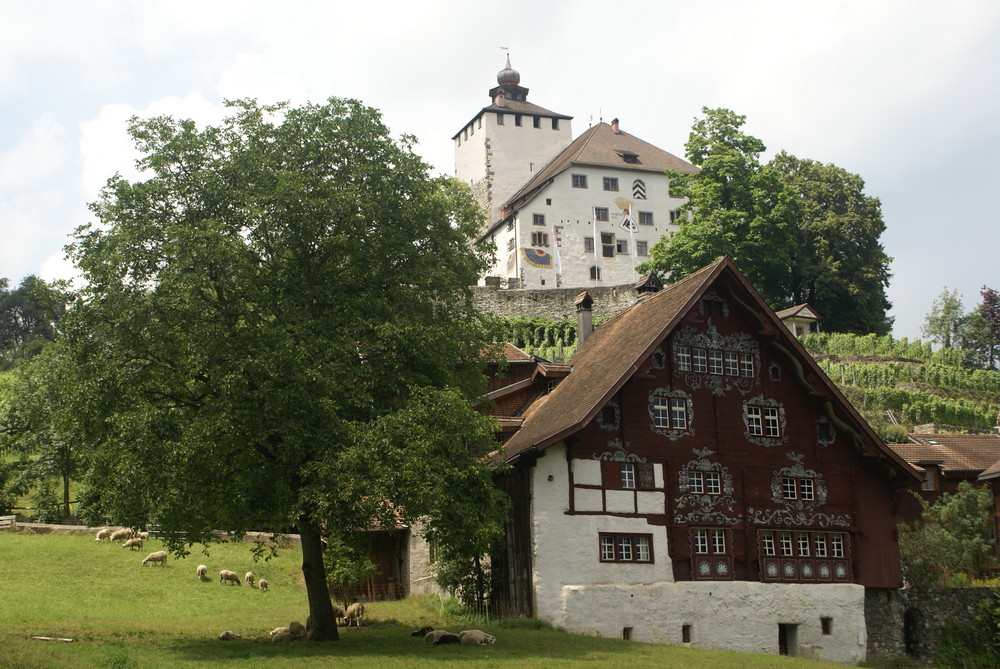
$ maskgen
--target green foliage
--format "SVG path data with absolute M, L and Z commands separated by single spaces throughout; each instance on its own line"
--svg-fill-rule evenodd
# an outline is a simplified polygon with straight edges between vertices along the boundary
M 695 121 L 686 146 L 687 158 L 701 170 L 693 176 L 669 171 L 671 195 L 688 198 L 688 202 L 678 209 L 682 213 L 680 229 L 670 238 L 665 237 L 650 250 L 651 260 L 638 268 L 640 272 L 655 271 L 675 281 L 712 262 L 722 255 L 730 256 L 769 303 L 786 307 L 794 247 L 794 230 L 790 222 L 798 219 L 797 204 L 794 193 L 782 183 L 777 171 L 759 163 L 759 155 L 765 148 L 763 142 L 741 130 L 746 118 L 726 109 L 702 109 L 704 117 Z
M 1000 595 L 995 593 L 991 599 L 980 602 L 976 616 L 972 621 L 965 623 L 950 622 L 944 625 L 938 634 L 934 650 L 934 665 L 942 667 L 961 667 L 971 669 L 992 669 L 1000 664 Z
M 9 282 L 6 278 L 0 279 L 0 369 L 10 369 L 14 362 L 20 358 L 31 357 L 56 338 L 59 322 L 64 314 L 71 298 L 67 285 L 63 282 L 48 283 L 32 275 L 24 278 L 18 288 L 12 291 L 8 289 Z
M 957 288 L 949 291 L 946 286 L 940 295 L 932 302 L 931 309 L 925 317 L 925 322 L 922 328 L 922 335 L 929 338 L 945 348 L 950 348 L 957 343 L 961 330 L 964 316 L 962 303 Z
M 376 573 L 377 567 L 370 558 L 370 540 L 365 532 L 345 532 L 335 535 L 329 535 L 326 539 L 327 545 L 324 551 L 324 562 L 327 582 L 331 598 L 341 603 L 345 608 L 351 603 L 350 596 L 352 589 L 363 584 L 371 576 Z
M 879 238 L 885 230 L 879 199 L 864 194 L 865 183 L 861 177 L 834 165 L 796 157 L 781 151 L 768 164 L 780 174 L 781 181 L 797 195 L 800 216 L 796 231 L 795 256 L 791 265 L 790 301 L 794 304 L 807 302 L 823 315 L 823 327 L 831 331 L 888 334 L 892 322 L 885 315 L 891 305 L 886 296 L 891 258 L 887 256 Z
M 933 505 L 914 492 L 923 509 L 924 522 L 915 521 L 913 525 L 899 524 L 899 539 L 904 579 L 913 587 L 924 588 L 951 584 L 950 575 L 962 572 L 969 582 L 987 572 L 993 565 L 993 506 L 992 493 L 988 487 L 977 488 L 963 480 L 955 493 L 944 493 Z
M 87 282 L 60 335 L 77 389 L 66 406 L 56 406 L 52 419 L 70 427 L 73 444 L 87 444 L 86 498 L 93 514 L 127 526 L 159 525 L 169 548 L 180 553 L 192 542 L 211 540 L 217 527 L 239 536 L 250 530 L 297 529 L 303 540 L 303 572 L 318 639 L 335 637 L 319 535 L 423 519 L 444 544 L 474 548 L 474 535 L 498 530 L 504 506 L 496 502 L 486 466 L 469 453 L 492 439 L 496 426 L 469 406 L 482 388 L 489 320 L 475 310 L 471 287 L 490 259 L 471 248 L 481 215 L 466 186 L 447 178 L 429 178 L 427 166 L 412 152 L 413 138 L 392 139 L 378 112 L 355 101 L 332 99 L 324 104 L 262 106 L 247 100 L 229 103 L 234 114 L 219 126 L 198 129 L 193 122 L 165 117 L 132 121 L 131 132 L 142 154 L 143 182 L 113 177 L 92 209 L 98 222 L 78 230 L 70 252 Z M 463 523 L 462 510 L 474 501 L 479 515 L 472 531 Z M 77 398 L 87 401 L 73 422 L 65 414 L 79 407 Z

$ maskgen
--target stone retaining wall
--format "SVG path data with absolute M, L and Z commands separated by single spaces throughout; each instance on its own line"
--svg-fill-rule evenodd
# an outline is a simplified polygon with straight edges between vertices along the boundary
M 505 317 L 523 317 L 546 318 L 557 320 L 565 318 L 576 319 L 575 300 L 585 290 L 589 292 L 593 300 L 593 315 L 595 319 L 613 316 L 636 302 L 638 294 L 630 283 L 621 285 L 584 288 L 530 289 L 507 289 L 479 286 L 473 288 L 477 307 L 483 311 Z
M 991 588 L 943 588 L 926 590 L 905 590 L 867 589 L 865 600 L 865 613 L 867 633 L 867 658 L 887 658 L 907 655 L 918 661 L 926 661 L 932 658 L 937 631 L 947 622 L 969 622 L 975 617 L 979 602 L 992 597 L 996 590 Z

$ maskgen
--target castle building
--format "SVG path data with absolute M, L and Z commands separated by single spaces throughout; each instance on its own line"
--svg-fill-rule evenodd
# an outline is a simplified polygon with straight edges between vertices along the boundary
M 529 102 L 518 72 L 511 68 L 509 59 L 497 76 L 498 85 L 489 91 L 491 101 L 454 135 L 456 177 L 469 184 L 487 216 L 487 223 L 476 244 L 496 244 L 496 262 L 480 283 L 513 288 L 543 288 L 608 286 L 634 282 L 638 277 L 635 267 L 649 260 L 649 251 L 661 237 L 677 230 L 677 209 L 686 199 L 670 196 L 666 169 L 691 174 L 698 169 L 687 162 L 622 130 L 618 120 L 592 126 L 572 140 L 571 116 L 553 112 Z

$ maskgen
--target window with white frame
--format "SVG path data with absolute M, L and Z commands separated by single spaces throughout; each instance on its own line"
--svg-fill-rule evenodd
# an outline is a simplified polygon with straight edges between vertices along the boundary
M 635 465 L 632 463 L 620 463 L 620 479 L 621 489 L 635 489 L 636 487 Z
M 681 398 L 670 398 L 670 415 L 671 427 L 678 429 L 686 429 L 688 425 L 687 406 L 686 400 Z
M 723 352 L 715 350 L 708 350 L 709 373 L 718 375 L 722 375 L 724 371 L 723 362 Z
M 675 346 L 674 348 L 677 367 L 678 371 L 690 371 L 692 368 L 691 354 L 690 347 L 686 346 Z
M 748 433 L 751 436 L 761 436 L 771 438 L 781 438 L 781 417 L 778 407 L 750 405 L 746 405 L 745 416 Z
M 707 364 L 707 354 L 706 349 L 695 347 L 692 349 L 693 371 L 700 373 L 707 373 L 708 369 Z
M 652 403 L 653 423 L 655 427 L 664 428 L 670 428 L 669 402 L 669 398 L 663 397 L 654 397 Z
M 724 358 L 725 374 L 728 376 L 739 376 L 739 357 L 737 352 L 726 351 L 724 354 Z
M 633 534 L 599 533 L 600 562 L 652 562 L 652 534 Z

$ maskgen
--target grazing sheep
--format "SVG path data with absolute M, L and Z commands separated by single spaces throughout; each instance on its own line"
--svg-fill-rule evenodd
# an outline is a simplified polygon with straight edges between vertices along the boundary
M 124 542 L 122 545 L 123 548 L 128 548 L 132 550 L 136 548 L 142 548 L 143 544 L 142 539 L 137 538 L 133 538 Z
M 143 540 L 148 540 L 149 536 L 149 532 L 145 531 L 144 531 L 136 533 L 136 537 Z
M 344 625 L 349 626 L 353 625 L 360 627 L 362 621 L 365 613 L 365 608 L 363 603 L 357 602 L 350 605 L 345 612 L 344 617 Z
M 226 569 L 220 571 L 219 575 L 220 583 L 221 584 L 225 581 L 238 585 L 242 585 L 241 584 L 238 574 L 230 570 L 224 570 Z
M 424 638 L 424 642 L 429 643 L 435 643 L 444 635 L 458 636 L 445 630 L 432 630 L 426 634 Z
M 225 641 L 241 638 L 241 635 L 236 633 L 229 630 L 227 630 L 220 633 L 219 639 Z
M 334 611 L 335 620 L 339 622 L 345 617 L 346 613 L 344 609 L 335 603 L 332 603 L 333 613 Z
M 202 564 L 197 567 L 196 572 L 199 580 L 207 580 L 207 566 Z
M 103 528 L 98 530 L 96 534 L 96 542 L 103 542 L 104 539 L 108 538 L 111 534 L 111 530 L 107 528 Z
M 458 634 L 461 644 L 466 645 L 494 645 L 496 641 L 495 637 L 478 630 L 465 630 Z
M 157 551 L 150 554 L 141 562 L 144 567 L 147 563 L 156 562 L 160 562 L 161 566 L 165 566 L 167 559 L 167 551 Z
M 268 591 L 269 585 L 267 580 L 265 579 L 259 579 L 258 581 L 258 585 L 261 591 L 265 592 Z
M 296 640 L 296 637 L 290 633 L 286 632 L 283 632 L 276 634 L 271 637 L 272 642 L 278 643 L 291 641 Z
M 430 626 L 426 626 L 418 630 L 410 633 L 410 637 L 419 637 L 423 638 L 430 632 L 434 631 L 434 628 Z
M 291 634 L 290 627 L 286 626 L 278 627 L 269 632 L 269 636 L 273 637 L 278 634 Z
M 304 637 L 306 634 L 306 630 L 305 626 L 301 623 L 296 621 L 292 621 L 289 625 L 289 630 L 292 635 L 296 637 Z
M 121 540 L 125 540 L 131 537 L 131 530 L 127 529 L 119 529 L 110 534 L 109 541 L 114 542 Z
M 248 571 L 245 575 L 245 581 L 248 586 L 253 587 L 255 578 L 253 572 Z

